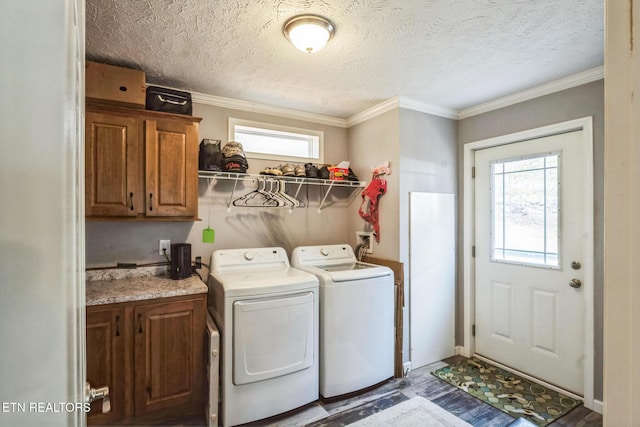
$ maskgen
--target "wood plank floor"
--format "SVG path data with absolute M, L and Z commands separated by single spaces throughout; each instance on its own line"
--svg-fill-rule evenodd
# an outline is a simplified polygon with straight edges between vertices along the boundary
M 507 426 L 530 427 L 535 425 L 523 419 L 516 419 L 477 399 L 432 375 L 432 371 L 455 361 L 461 356 L 456 357 L 411 371 L 406 378 L 390 380 L 378 386 L 357 394 L 339 399 L 321 400 L 285 414 L 245 425 L 247 426 L 284 427 L 305 426 L 314 427 L 335 426 L 344 426 L 416 396 L 422 396 L 472 425 L 478 427 L 500 427 Z M 595 427 L 602 426 L 602 416 L 581 406 L 549 425 L 551 427 L 577 426 L 582 427 Z M 204 426 L 206 422 L 202 419 L 165 420 L 164 425 L 181 426 Z

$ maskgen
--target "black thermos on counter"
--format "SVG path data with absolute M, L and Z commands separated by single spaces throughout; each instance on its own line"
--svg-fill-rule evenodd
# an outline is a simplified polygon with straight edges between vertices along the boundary
M 183 279 L 189 277 L 193 272 L 191 261 L 191 245 L 186 243 L 179 243 L 177 244 L 171 244 L 170 255 L 171 253 L 171 268 L 170 277 L 175 280 Z

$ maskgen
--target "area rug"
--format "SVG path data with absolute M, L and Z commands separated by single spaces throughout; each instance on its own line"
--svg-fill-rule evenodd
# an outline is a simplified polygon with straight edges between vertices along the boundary
M 537 425 L 544 426 L 563 416 L 582 403 L 582 402 L 499 368 L 478 359 L 472 358 L 435 370 L 432 374 L 515 418 L 524 418 Z
M 448 412 L 437 405 L 422 397 L 418 396 L 409 400 L 402 402 L 354 423 L 347 425 L 350 427 L 414 427 L 418 426 L 429 427 L 471 427 L 471 425 Z

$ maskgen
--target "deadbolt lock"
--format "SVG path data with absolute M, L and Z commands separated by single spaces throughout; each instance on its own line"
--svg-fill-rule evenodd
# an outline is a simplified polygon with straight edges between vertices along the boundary
M 572 261 L 571 264 L 571 268 L 575 270 L 579 270 L 581 267 L 581 263 L 578 261 Z

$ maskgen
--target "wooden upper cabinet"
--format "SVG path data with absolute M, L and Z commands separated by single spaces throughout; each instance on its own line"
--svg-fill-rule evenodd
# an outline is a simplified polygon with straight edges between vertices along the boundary
M 142 209 L 142 198 L 141 177 L 139 165 L 142 159 L 142 149 L 139 122 L 133 118 L 88 112 L 86 116 L 85 139 L 85 166 L 86 216 L 136 216 Z
M 198 138 L 194 125 L 168 120 L 147 120 L 145 128 L 145 178 L 146 216 L 179 216 L 192 217 L 197 215 L 197 159 L 198 153 L 197 146 L 192 142 Z M 196 175 L 196 179 L 190 178 Z
M 198 157 L 198 124 L 201 118 L 117 107 L 91 105 L 87 110 L 86 117 L 85 167 L 86 215 L 89 219 L 134 220 L 172 220 L 193 221 L 197 219 Z

